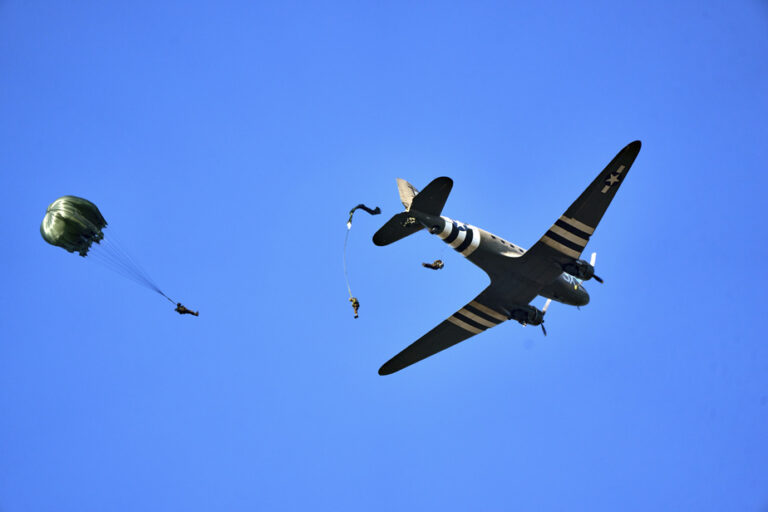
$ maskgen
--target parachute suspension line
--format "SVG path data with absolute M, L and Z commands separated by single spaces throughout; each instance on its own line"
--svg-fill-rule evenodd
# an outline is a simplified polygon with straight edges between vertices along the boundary
M 149 282 L 154 283 L 154 282 L 149 275 L 139 263 L 132 257 L 128 251 L 124 250 L 118 239 L 113 232 L 109 239 L 106 240 L 109 247 L 114 247 L 116 254 L 130 266 L 138 271 L 141 276 Z
M 91 247 L 92 254 L 98 257 L 95 259 L 111 270 L 159 294 L 174 304 L 176 303 L 163 292 L 142 266 L 134 259 L 128 251 L 124 250 L 115 235 L 114 230 L 110 229 L 109 232 L 99 244 Z
M 116 260 L 113 255 L 111 255 L 103 250 L 102 248 L 97 248 L 94 252 L 93 247 L 89 253 L 88 258 L 93 260 L 98 264 L 119 275 L 140 285 L 154 290 L 142 279 L 129 269 L 122 263 Z
M 125 251 L 122 248 L 116 240 L 112 239 L 107 242 L 107 247 L 114 249 L 119 261 L 123 261 L 129 270 L 136 273 L 136 275 L 152 289 L 156 291 L 160 292 L 159 288 L 146 271 Z
M 120 259 L 106 247 L 101 246 L 97 247 L 92 247 L 88 257 L 110 270 L 143 286 L 155 290 L 149 283 L 133 269 Z
M 149 286 L 153 290 L 168 300 L 173 304 L 177 303 L 165 294 L 159 287 L 144 268 L 140 264 L 137 260 L 135 260 L 129 252 L 123 249 L 119 239 L 115 237 L 114 232 L 109 243 L 116 248 L 117 252 L 125 258 L 129 262 L 132 264 L 133 268 L 137 269 L 142 278 Z
M 347 223 L 347 229 L 345 237 L 344 245 L 343 258 L 343 263 L 345 279 L 348 292 L 350 299 L 353 298 L 349 282 L 347 265 L 347 261 L 346 257 L 349 234 L 351 230 L 351 221 Z
M 349 236 L 351 229 L 353 217 L 356 210 L 361 209 L 372 215 L 377 215 L 381 213 L 381 209 L 377 206 L 373 209 L 363 204 L 359 204 L 349 211 L 349 217 L 347 223 L 347 231 L 345 237 L 343 256 L 343 262 L 345 278 L 350 300 L 351 301 L 354 299 L 349 282 L 347 263 L 347 248 Z
M 131 255 L 128 251 L 124 250 L 118 240 L 113 235 L 107 243 L 107 247 L 114 249 L 117 255 L 117 260 L 125 263 L 125 265 L 130 273 L 135 273 L 146 286 L 167 299 L 173 304 L 175 304 L 175 302 L 163 292 L 147 272 Z
M 91 259 L 98 264 L 122 276 L 140 284 L 142 284 L 123 267 L 112 258 L 107 255 L 100 247 L 91 249 L 88 255 L 88 259 Z
M 110 251 L 106 245 L 99 244 L 91 247 L 89 253 L 88 258 L 93 259 L 99 263 L 113 271 L 138 283 L 144 285 L 145 283 L 141 280 L 139 276 L 132 272 L 130 267 L 124 262 L 120 260 L 114 252 L 115 251 Z
M 135 275 L 138 280 L 149 288 L 155 291 L 159 291 L 159 288 L 146 273 L 139 267 L 135 263 L 129 256 L 116 245 L 114 241 L 110 240 L 105 243 L 105 251 L 112 256 L 113 256 L 116 261 L 131 274 Z

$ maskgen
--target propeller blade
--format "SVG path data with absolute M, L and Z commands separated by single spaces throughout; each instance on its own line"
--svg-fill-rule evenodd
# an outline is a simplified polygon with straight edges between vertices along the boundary
M 590 259 L 590 266 L 591 264 L 593 268 L 594 267 L 596 260 L 596 252 L 593 252 Z M 602 284 L 604 282 L 603 279 L 593 274 L 593 278 L 598 282 Z
M 542 311 L 542 317 L 546 314 L 547 310 L 550 305 L 552 301 L 552 299 L 547 299 L 541 311 Z M 542 319 L 541 328 L 543 332 L 544 336 L 548 335 L 547 334 L 546 328 L 544 327 L 543 318 Z

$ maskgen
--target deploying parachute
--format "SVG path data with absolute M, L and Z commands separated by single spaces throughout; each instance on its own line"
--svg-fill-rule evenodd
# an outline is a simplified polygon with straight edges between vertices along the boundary
M 344 243 L 343 259 L 344 273 L 349 295 L 349 300 L 352 304 L 354 312 L 354 318 L 358 318 L 359 300 L 353 296 L 349 282 L 347 267 L 347 247 L 354 214 L 356 210 L 361 209 L 372 215 L 377 215 L 381 213 L 381 209 L 377 206 L 373 210 L 364 204 L 359 204 L 349 211 L 349 217 L 347 223 L 347 230 Z
M 371 215 L 376 215 L 381 213 L 381 209 L 378 206 L 372 209 L 363 204 L 359 204 L 349 211 L 349 218 L 347 223 L 348 231 L 351 227 L 353 216 L 356 210 L 362 209 Z
M 95 204 L 83 198 L 68 195 L 59 198 L 49 205 L 40 228 L 42 237 L 47 243 L 64 249 L 71 253 L 78 252 L 80 256 L 95 260 L 112 270 L 158 293 L 173 303 L 175 302 L 164 294 L 151 278 L 131 256 L 119 246 L 112 231 L 109 237 L 105 237 L 104 230 L 107 226 L 107 222 Z

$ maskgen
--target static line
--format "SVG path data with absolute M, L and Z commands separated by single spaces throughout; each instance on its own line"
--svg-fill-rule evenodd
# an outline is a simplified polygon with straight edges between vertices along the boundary
M 346 256 L 348 240 L 351 229 L 351 225 L 349 225 L 345 237 L 343 255 L 343 265 L 346 284 L 348 291 L 349 297 L 353 299 L 353 295 L 352 295 L 348 277 L 347 264 Z

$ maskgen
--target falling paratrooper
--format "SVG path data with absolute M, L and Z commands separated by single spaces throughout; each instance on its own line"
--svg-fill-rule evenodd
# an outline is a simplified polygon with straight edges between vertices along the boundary
M 421 263 L 423 267 L 435 270 L 439 270 L 443 268 L 444 268 L 444 263 L 439 259 L 438 259 L 431 263 L 425 263 L 427 262 Z

